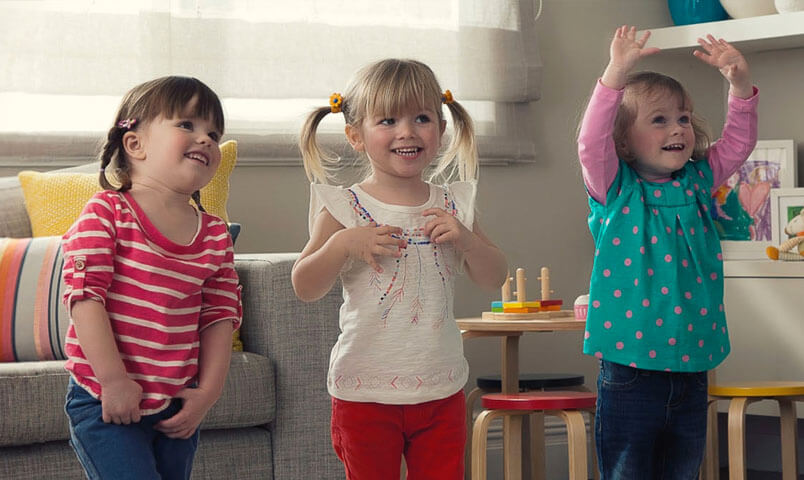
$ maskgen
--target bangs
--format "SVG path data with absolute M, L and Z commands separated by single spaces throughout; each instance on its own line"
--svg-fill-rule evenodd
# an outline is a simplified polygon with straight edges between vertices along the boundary
M 679 110 L 692 112 L 693 108 L 691 101 L 684 90 L 669 88 L 662 86 L 653 86 L 645 88 L 644 93 L 645 97 L 650 101 L 654 101 L 667 98 L 669 97 L 674 99 L 677 103 Z
M 379 68 L 367 79 L 365 91 L 365 111 L 367 116 L 394 116 L 404 111 L 414 108 L 421 110 L 428 109 L 434 111 L 441 120 L 441 92 L 432 72 L 426 67 L 422 68 L 415 63 L 391 62 L 384 68 Z
M 155 80 L 152 89 L 145 89 L 138 102 L 133 105 L 132 111 L 136 112 L 141 109 L 142 115 L 133 115 L 150 121 L 160 115 L 169 118 L 173 118 L 185 115 L 189 115 L 202 118 L 211 118 L 216 129 L 223 135 L 224 129 L 224 115 L 220 101 L 216 94 L 202 82 L 192 77 L 181 77 L 175 76 Z M 186 111 L 194 97 L 196 100 L 191 111 Z

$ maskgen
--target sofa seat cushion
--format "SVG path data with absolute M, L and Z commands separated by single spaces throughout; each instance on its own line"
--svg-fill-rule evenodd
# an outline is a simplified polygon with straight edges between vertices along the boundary
M 69 439 L 68 421 L 63 409 L 68 377 L 63 361 L 42 361 L 36 362 L 0 363 L 0 405 L 4 406 L 5 414 L 0 416 L 0 447 Z M 231 364 L 223 394 L 210 411 L 202 425 L 202 429 L 226 429 L 270 424 L 275 419 L 275 376 L 271 360 L 266 357 L 248 352 L 233 352 Z

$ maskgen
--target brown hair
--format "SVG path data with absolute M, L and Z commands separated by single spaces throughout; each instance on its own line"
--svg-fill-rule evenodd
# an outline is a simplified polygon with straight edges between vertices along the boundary
M 122 141 L 124 134 L 130 130 L 136 130 L 160 115 L 171 118 L 182 113 L 191 100 L 197 98 L 193 115 L 205 118 L 211 116 L 216 129 L 223 135 L 224 129 L 224 116 L 221 103 L 217 95 L 206 85 L 196 78 L 180 76 L 165 76 L 141 84 L 133 88 L 123 97 L 112 126 L 109 130 L 99 156 L 101 167 L 99 179 L 101 186 L 106 189 L 124 192 L 131 188 L 130 165 L 126 157 Z M 106 169 L 113 164 L 112 174 L 118 185 L 113 185 L 108 179 Z M 192 197 L 201 210 L 200 194 L 197 190 Z M 127 120 L 136 120 L 132 126 L 121 126 L 120 123 Z
M 442 91 L 434 73 L 426 64 L 415 60 L 387 59 L 367 65 L 357 72 L 344 93 L 341 110 L 347 124 L 359 127 L 368 115 L 393 115 L 411 106 L 430 109 L 437 112 L 439 122 L 443 120 L 442 107 Z M 437 178 L 449 179 L 456 174 L 462 180 L 476 178 L 478 162 L 473 123 L 467 111 L 456 100 L 446 104 L 450 112 L 455 132 L 449 145 L 438 161 L 430 177 L 431 181 Z M 301 130 L 299 144 L 308 179 L 328 184 L 338 158 L 321 149 L 316 140 L 316 131 L 322 119 L 332 111 L 329 106 L 315 109 L 308 116 Z
M 679 100 L 682 109 L 691 112 L 691 123 L 695 137 L 695 144 L 692 155 L 693 160 L 698 160 L 703 158 L 710 145 L 711 137 L 705 122 L 693 112 L 693 106 L 691 98 L 682 85 L 676 80 L 671 77 L 655 72 L 638 72 L 629 75 L 626 80 L 624 95 L 616 116 L 613 136 L 617 154 L 621 158 L 629 163 L 635 159 L 628 148 L 627 137 L 628 130 L 633 124 L 637 115 L 637 98 L 663 96 L 667 95 L 675 97 Z

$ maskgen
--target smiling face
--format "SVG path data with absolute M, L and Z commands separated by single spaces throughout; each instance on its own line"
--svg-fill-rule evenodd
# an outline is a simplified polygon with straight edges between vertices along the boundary
M 420 181 L 422 173 L 438 154 L 441 144 L 441 138 L 447 123 L 440 119 L 437 113 L 425 107 L 414 109 L 408 109 L 393 115 L 367 115 L 359 127 L 346 125 L 346 135 L 355 150 L 366 153 L 372 166 L 372 175 L 375 179 L 386 178 L 394 181 L 412 179 Z
M 631 165 L 642 178 L 650 181 L 667 178 L 674 172 L 682 168 L 691 157 L 696 144 L 696 137 L 692 124 L 692 112 L 686 107 L 683 97 L 659 91 L 649 95 L 640 95 L 633 99 L 635 107 L 634 121 L 626 131 L 625 140 L 625 148 L 632 160 Z
M 174 192 L 189 195 L 206 185 L 213 177 L 220 163 L 221 155 L 218 143 L 221 135 L 211 117 L 205 118 L 195 115 L 195 98 L 187 104 L 183 112 L 171 118 L 166 118 L 160 115 L 147 123 L 141 136 L 144 156 L 140 161 L 133 162 L 133 182 L 142 181 L 160 185 Z

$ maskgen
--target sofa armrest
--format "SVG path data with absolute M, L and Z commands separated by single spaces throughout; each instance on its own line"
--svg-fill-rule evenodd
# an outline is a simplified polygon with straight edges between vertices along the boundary
M 331 402 L 326 386 L 326 377 L 331 349 L 339 334 L 339 308 L 343 301 L 339 283 L 322 299 L 307 304 L 297 299 L 291 285 L 291 269 L 298 253 L 283 254 L 236 254 L 235 259 L 236 268 L 242 285 L 243 313 L 241 336 L 245 350 L 269 357 L 273 364 L 276 377 L 276 419 L 272 427 L 275 478 L 301 478 L 332 479 L 343 478 L 343 468 L 333 451 L 330 438 L 330 418 Z

